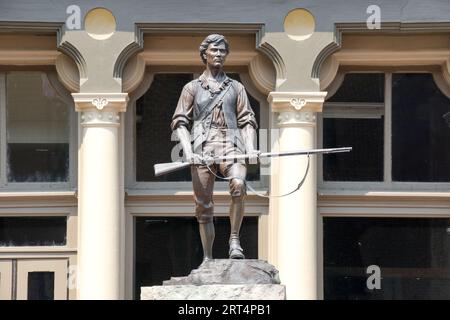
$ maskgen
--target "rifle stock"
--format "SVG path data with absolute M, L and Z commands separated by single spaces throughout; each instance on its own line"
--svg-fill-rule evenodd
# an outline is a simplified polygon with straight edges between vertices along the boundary
M 169 163 L 164 163 L 156 164 L 154 165 L 155 177 L 156 177 L 167 174 L 172 172 L 177 171 L 190 166 L 190 162 L 171 162 Z

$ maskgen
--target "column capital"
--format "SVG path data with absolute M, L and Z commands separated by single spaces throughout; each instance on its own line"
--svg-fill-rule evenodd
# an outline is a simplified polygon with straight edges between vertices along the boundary
M 86 110 L 81 112 L 80 123 L 82 127 L 99 127 L 103 126 L 103 127 L 107 126 L 120 127 L 120 117 L 119 112 L 109 109 L 106 111 L 101 111 L 94 109 Z
M 327 92 L 320 92 L 322 91 L 314 92 L 275 92 L 270 93 L 268 97 L 272 112 L 294 112 L 298 111 L 305 112 L 322 112 L 322 108 Z
M 278 113 L 278 117 L 276 118 L 278 127 L 282 127 L 303 126 L 316 126 L 316 116 L 314 112 L 310 112 L 306 111 L 305 112 L 293 111 L 284 111 Z
M 86 111 L 96 111 L 121 112 L 125 112 L 126 108 L 129 98 L 127 93 L 71 93 L 75 103 L 75 110 L 79 112 Z

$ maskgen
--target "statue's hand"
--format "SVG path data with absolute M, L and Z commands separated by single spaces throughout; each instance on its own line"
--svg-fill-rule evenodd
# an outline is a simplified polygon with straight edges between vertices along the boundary
M 256 164 L 258 163 L 259 157 L 261 153 L 259 150 L 252 150 L 247 153 L 249 155 L 248 162 L 250 164 Z
M 201 164 L 203 161 L 201 156 L 195 153 L 187 153 L 186 156 L 186 160 L 191 164 Z
M 201 159 L 203 160 L 203 164 L 207 165 L 208 166 L 212 165 L 212 163 L 213 165 L 215 161 L 214 158 L 210 155 L 206 155 Z

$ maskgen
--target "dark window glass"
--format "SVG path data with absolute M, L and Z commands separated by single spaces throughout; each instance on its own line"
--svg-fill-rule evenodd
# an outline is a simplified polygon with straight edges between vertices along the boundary
M 450 225 L 450 219 L 372 218 L 324 218 L 324 299 L 450 299 Z M 381 289 L 367 289 L 367 280 L 373 273 L 367 274 L 367 268 L 372 265 L 379 266 L 381 273 Z
M 28 272 L 28 300 L 54 300 L 54 272 Z
M 190 181 L 191 179 L 189 168 L 158 177 L 154 177 L 154 170 L 153 165 L 157 163 L 162 163 L 171 162 L 171 153 L 173 148 L 178 142 L 172 140 L 172 132 L 170 126 L 177 103 L 184 85 L 193 79 L 193 74 L 155 74 L 154 79 L 149 89 L 136 103 L 136 181 Z
M 347 73 L 341 86 L 333 96 L 326 101 L 330 102 L 365 102 L 380 103 L 384 102 L 384 73 Z
M 13 182 L 62 182 L 67 181 L 68 177 L 69 161 L 69 144 L 59 143 L 50 144 L 28 143 L 8 143 L 7 153 L 9 161 L 8 174 L 8 181 Z
M 435 84 L 431 74 L 394 74 L 392 88 L 392 176 L 394 181 L 435 182 L 450 182 L 450 129 L 442 116 L 450 110 L 450 100 L 442 94 Z
M 382 116 L 380 119 L 352 119 L 330 118 L 324 118 L 323 123 L 323 148 L 346 147 L 350 146 L 354 148 L 348 153 L 328 154 L 323 156 L 323 179 L 326 181 L 383 181 L 383 157 L 384 153 L 383 145 L 384 141 L 383 137 L 384 119 Z
M 53 87 L 53 81 L 54 76 L 50 73 L 33 71 L 16 71 L 8 72 L 6 77 L 7 101 L 7 115 L 6 119 L 7 133 L 7 151 L 8 169 L 7 178 L 9 182 L 63 182 L 68 181 L 69 164 L 70 114 L 70 107 L 60 95 L 61 93 Z
M 186 217 L 168 218 L 163 217 L 159 218 L 136 218 L 136 254 L 135 258 L 136 266 L 135 298 L 139 299 L 141 286 L 161 285 L 163 281 L 176 276 L 187 276 L 191 270 L 199 266 L 203 257 L 203 252 L 196 219 L 192 217 Z M 258 259 L 258 217 L 245 217 L 241 230 L 241 242 L 247 259 Z M 228 241 L 230 230 L 229 218 L 214 218 L 216 234 L 213 251 L 214 259 L 228 259 Z
M 62 246 L 66 245 L 67 219 L 66 217 L 0 217 L 0 246 Z
M 377 113 L 378 106 L 365 105 L 361 107 L 354 103 L 384 103 L 384 74 L 376 73 L 350 73 L 345 75 L 344 82 L 333 97 L 326 102 L 340 102 L 339 108 L 333 110 L 336 106 L 325 104 L 323 124 L 323 148 L 344 147 L 353 147 L 351 153 L 323 155 L 323 181 L 382 181 L 384 173 L 384 146 L 384 117 Z M 334 116 L 327 119 L 326 114 L 329 110 Z M 344 104 L 352 102 L 351 106 Z M 342 115 L 338 111 L 342 109 Z

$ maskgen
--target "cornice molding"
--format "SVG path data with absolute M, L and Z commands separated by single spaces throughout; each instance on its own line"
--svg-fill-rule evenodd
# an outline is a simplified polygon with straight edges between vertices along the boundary
M 342 45 L 342 38 L 343 34 L 365 34 L 370 35 L 397 34 L 405 34 L 412 33 L 416 34 L 423 33 L 450 33 L 450 22 L 385 22 L 381 23 L 381 29 L 368 30 L 366 22 L 359 22 L 357 23 L 336 23 L 334 29 L 334 41 L 323 48 L 316 58 L 311 73 L 311 78 L 319 78 L 320 73 L 320 69 L 324 61 L 332 54 L 341 49 Z
M 6 21 L 0 21 L 0 33 L 7 33 L 16 34 L 20 33 L 31 34 L 56 34 L 56 48 L 74 60 L 77 66 L 81 82 L 85 81 L 86 75 L 86 63 L 83 57 L 76 47 L 66 41 L 62 41 L 62 36 L 64 28 L 65 22 L 28 22 Z M 32 51 L 17 51 L 4 53 L 0 53 L 0 63 L 4 64 L 27 65 L 55 65 L 60 55 L 57 51 L 34 50 Z M 63 72 L 60 76 L 67 88 L 72 91 L 78 91 L 80 83 L 75 84 L 73 79 Z M 61 63 L 58 68 L 61 70 Z
M 121 78 L 127 61 L 134 55 L 143 50 L 144 46 L 144 34 L 174 34 L 178 35 L 187 34 L 203 34 L 215 32 L 248 33 L 255 33 L 258 45 L 263 33 L 263 24 L 209 24 L 187 23 L 135 23 L 135 41 L 127 46 L 120 54 L 115 64 L 113 74 L 115 78 Z M 164 53 L 163 55 L 155 58 L 162 58 L 166 63 L 170 63 L 171 59 Z M 189 58 L 189 63 L 192 61 Z
M 341 66 L 347 66 L 388 67 L 392 66 L 396 67 L 409 66 L 442 66 L 442 76 L 450 87 L 450 70 L 449 66 L 450 56 L 450 50 L 431 50 L 409 51 L 384 51 L 362 50 L 347 50 L 343 49 L 333 55 L 330 68 L 326 74 L 322 76 L 320 85 L 322 90 L 329 90 L 329 86 L 335 81 L 335 78 Z
M 0 64 L 4 64 L 19 65 L 54 65 L 58 57 L 61 53 L 55 50 L 9 50 L 7 51 L 0 51 Z
M 137 34 L 136 41 L 142 41 L 144 34 L 158 33 L 173 34 L 205 34 L 225 32 L 230 33 L 244 34 L 255 33 L 257 37 L 257 43 L 259 43 L 264 33 L 264 24 L 256 23 L 252 24 L 232 23 L 136 23 Z
M 33 22 L 11 21 L 0 21 L 0 33 L 12 33 L 16 34 L 19 33 L 25 33 L 54 34 L 56 33 L 58 41 L 61 37 L 62 31 L 63 25 L 64 27 L 64 22 Z
M 64 23 L 50 22 L 28 22 L 6 21 L 0 21 L 0 33 L 17 34 L 37 34 L 56 35 L 57 40 L 56 47 L 58 42 L 61 37 L 62 30 Z M 37 50 L 29 51 L 15 50 L 17 51 L 0 52 L 0 63 L 3 64 L 28 65 L 50 65 L 55 64 L 56 59 L 59 54 L 56 50 Z
M 120 53 L 115 65 L 113 74 L 115 78 L 122 78 L 124 70 L 130 58 L 143 50 L 144 46 L 144 35 L 150 34 L 163 35 L 204 35 L 212 33 L 251 34 L 255 34 L 255 49 L 263 53 L 275 67 L 276 73 L 276 78 L 284 80 L 286 76 L 286 68 L 282 59 L 277 50 L 267 43 L 262 41 L 264 34 L 264 24 L 215 23 L 135 23 L 135 41 L 129 45 Z M 152 65 L 170 65 L 174 63 L 181 65 L 202 65 L 197 53 L 191 54 L 161 52 L 143 53 L 139 54 L 148 65 L 150 60 Z M 258 83 L 257 84 L 260 90 L 270 92 L 274 86 L 269 78 L 256 71 L 255 68 L 260 64 L 262 59 L 258 58 L 257 53 L 251 52 L 243 52 L 240 54 L 233 52 L 233 58 L 227 61 L 227 65 L 247 65 L 253 69 L 252 76 Z M 124 88 L 129 88 L 130 84 L 124 85 Z
M 434 33 L 439 32 L 443 33 L 450 32 L 450 22 L 382 22 L 380 29 L 368 30 L 366 22 L 357 22 L 355 23 L 335 23 L 335 34 L 339 33 L 339 37 L 341 37 L 342 33 L 371 33 L 375 34 L 398 33 L 427 33 L 432 32 Z

